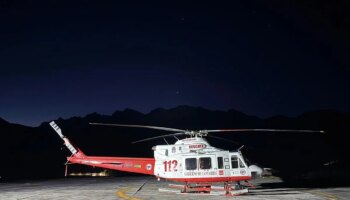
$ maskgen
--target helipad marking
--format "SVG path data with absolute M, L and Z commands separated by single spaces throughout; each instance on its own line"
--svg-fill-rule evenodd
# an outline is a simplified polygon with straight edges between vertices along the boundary
M 327 198 L 329 200 L 338 200 L 340 199 L 336 196 L 332 194 L 324 192 L 318 191 L 311 191 L 309 192 L 315 195 Z
M 131 200 L 141 200 L 141 199 L 133 197 L 131 197 L 124 193 L 126 192 L 130 189 L 126 188 L 125 188 L 123 189 L 117 190 L 116 192 L 116 196 L 122 198 L 122 199 Z

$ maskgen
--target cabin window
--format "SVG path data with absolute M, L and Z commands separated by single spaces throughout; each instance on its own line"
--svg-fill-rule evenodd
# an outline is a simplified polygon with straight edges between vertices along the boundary
M 199 163 L 200 169 L 211 169 L 211 158 L 209 157 L 201 157 L 203 158 L 199 158 Z
M 232 155 L 234 156 L 231 156 L 231 165 L 232 169 L 238 168 L 238 159 L 236 155 Z
M 240 168 L 245 168 L 245 166 L 241 159 L 239 159 L 239 164 Z
M 166 149 L 165 152 L 165 156 L 168 156 L 168 149 Z
M 193 170 L 197 169 L 197 159 L 195 158 L 186 158 L 185 160 L 185 164 L 186 170 Z
M 223 169 L 223 157 L 217 157 L 218 169 Z

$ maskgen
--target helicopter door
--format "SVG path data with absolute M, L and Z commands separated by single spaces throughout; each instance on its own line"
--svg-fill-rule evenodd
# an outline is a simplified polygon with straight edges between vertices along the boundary
M 212 155 L 204 155 L 199 157 L 197 156 L 185 157 L 183 162 L 185 166 L 184 167 L 183 175 L 186 177 L 197 177 L 210 176 L 215 175 L 216 172 L 214 164 L 214 158 L 216 158 Z
M 217 156 L 216 158 L 217 164 L 215 169 L 217 170 L 218 175 L 223 176 L 229 176 L 229 172 L 226 172 L 225 168 L 226 166 L 226 169 L 230 169 L 229 163 L 229 159 L 227 158 L 222 157 L 224 156 Z M 223 161 L 225 160 L 226 162 Z
M 236 155 L 231 155 L 231 175 L 237 175 L 235 176 L 245 175 L 246 172 L 244 168 L 246 168 L 240 157 Z

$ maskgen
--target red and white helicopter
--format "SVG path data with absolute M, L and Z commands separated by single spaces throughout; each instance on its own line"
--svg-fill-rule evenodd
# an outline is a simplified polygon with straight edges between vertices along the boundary
M 255 129 L 235 129 L 207 130 L 191 131 L 164 127 L 137 125 L 109 124 L 93 123 L 89 124 L 98 125 L 124 127 L 145 128 L 169 131 L 174 133 L 145 139 L 134 142 L 141 142 L 159 138 L 172 137 L 183 135 L 190 136 L 184 139 L 180 139 L 172 145 L 158 145 L 153 147 L 154 154 L 154 158 L 116 157 L 88 156 L 83 153 L 79 148 L 74 147 L 68 139 L 62 134 L 61 130 L 53 120 L 50 125 L 64 141 L 65 146 L 69 149 L 72 155 L 67 158 L 67 163 L 87 165 L 102 168 L 151 175 L 155 175 L 160 181 L 160 178 L 185 183 L 185 185 L 168 185 L 171 187 L 180 189 L 184 193 L 193 192 L 214 193 L 214 191 L 229 196 L 243 194 L 248 192 L 247 186 L 251 186 L 248 181 L 252 179 L 252 171 L 247 164 L 239 148 L 237 151 L 232 151 L 224 150 L 211 146 L 204 137 L 209 133 L 220 132 L 317 132 L 322 132 L 324 131 L 302 130 Z M 215 187 L 211 185 L 214 183 L 224 183 L 224 187 Z M 239 184 L 242 181 L 246 182 L 248 185 Z

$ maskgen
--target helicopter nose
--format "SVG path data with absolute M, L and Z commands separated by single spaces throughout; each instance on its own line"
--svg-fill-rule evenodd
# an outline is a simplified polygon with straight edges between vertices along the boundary
M 249 169 L 251 172 L 253 178 L 258 177 L 260 177 L 262 175 L 263 169 L 260 167 L 256 165 L 251 165 L 250 164 Z

